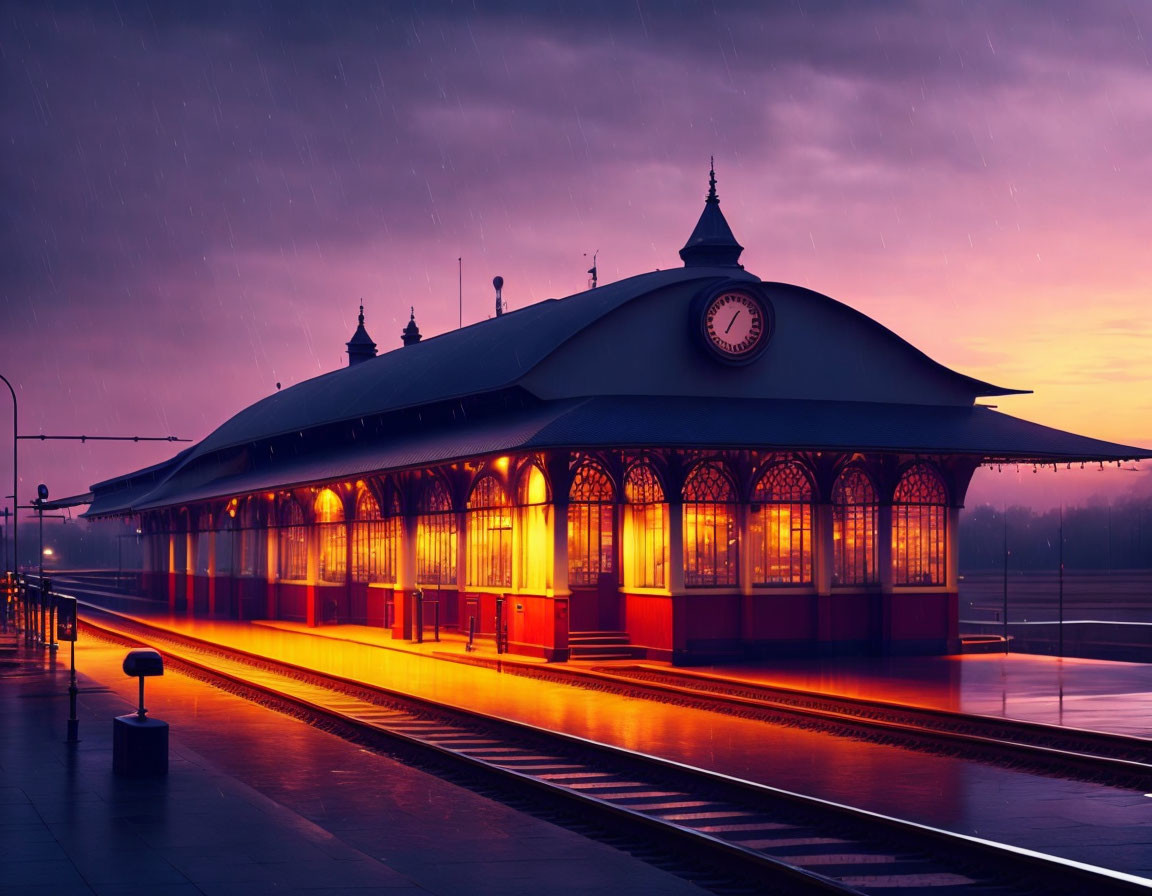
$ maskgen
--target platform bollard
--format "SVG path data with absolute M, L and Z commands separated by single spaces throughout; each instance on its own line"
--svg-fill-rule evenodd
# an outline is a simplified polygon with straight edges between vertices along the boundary
M 58 600 L 57 631 L 57 641 L 70 642 L 70 681 L 68 690 L 69 698 L 69 717 L 67 723 L 66 743 L 74 744 L 79 742 L 77 708 L 77 697 L 78 691 L 76 679 L 75 646 L 77 635 L 77 598 L 68 596 L 60 596 Z
M 116 774 L 132 777 L 165 776 L 168 771 L 168 723 L 148 717 L 144 702 L 144 677 L 163 676 L 163 659 L 156 650 L 142 648 L 129 651 L 123 663 L 124 674 L 139 678 L 139 703 L 136 713 L 113 718 L 113 767 Z
M 423 603 L 424 599 L 423 591 L 418 589 L 413 592 L 413 616 L 414 638 L 416 643 L 423 643 L 424 637 Z

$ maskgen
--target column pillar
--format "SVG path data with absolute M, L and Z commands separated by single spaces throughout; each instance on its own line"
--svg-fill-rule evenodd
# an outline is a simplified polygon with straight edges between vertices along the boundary
M 747 622 L 749 615 L 754 609 L 756 598 L 753 587 L 753 552 L 754 538 L 752 530 L 754 516 L 751 504 L 737 504 L 736 510 L 737 547 L 738 553 L 738 588 L 739 592 L 738 627 L 737 635 L 742 645 L 748 638 L 748 627 Z
M 946 512 L 945 535 L 946 548 L 945 563 L 945 572 L 947 587 L 946 652 L 958 652 L 960 647 L 959 640 L 959 614 L 958 583 L 960 507 L 949 507 Z
M 817 640 L 819 645 L 827 645 L 833 640 L 833 627 L 832 622 L 834 610 L 831 592 L 834 570 L 834 508 L 830 503 L 817 503 L 813 507 L 812 563 L 813 583 L 817 610 L 816 621 Z
M 215 616 L 217 607 L 216 590 L 217 566 L 217 530 L 214 529 L 204 533 L 208 539 L 207 572 L 207 592 L 208 612 L 209 616 Z
M 552 600 L 548 603 L 552 612 L 553 658 L 560 661 L 568 660 L 570 621 L 570 601 L 568 543 L 568 496 L 554 493 L 554 502 L 551 508 L 551 526 L 552 560 L 550 572 L 550 583 Z
M 874 647 L 887 654 L 891 645 L 894 582 L 893 553 L 893 509 L 891 504 L 885 503 L 878 506 L 877 545 L 877 555 L 879 591 L 879 605 L 876 622 L 877 628 L 873 638 Z
M 306 625 L 314 628 L 322 622 L 321 609 L 319 605 L 317 584 L 319 577 L 320 527 L 313 522 L 307 526 L 306 531 L 307 563 L 306 568 Z
M 685 657 L 688 651 L 689 617 L 689 598 L 685 592 L 683 518 L 683 505 L 677 494 L 677 500 L 666 503 L 668 541 L 666 546 L 665 583 L 672 596 L 672 640 L 673 662 L 678 657 Z
M 169 613 L 174 613 L 176 597 L 176 571 L 175 567 L 176 533 L 169 531 L 167 535 L 167 600 Z
M 417 551 L 418 528 L 416 515 L 409 514 L 401 517 L 400 534 L 400 542 L 397 553 L 397 585 L 393 598 L 393 637 L 412 639 L 411 596 L 418 584 Z
M 185 536 L 185 565 L 186 569 L 185 578 L 185 611 L 188 616 L 194 615 L 197 569 L 196 565 L 199 533 L 191 528 L 192 524 L 190 514 L 189 529 Z
M 265 540 L 265 561 L 263 570 L 253 570 L 263 578 L 265 597 L 265 618 L 274 619 L 279 616 L 277 599 L 279 560 L 279 531 L 277 527 L 267 526 L 262 534 Z M 257 530 L 254 541 L 260 537 L 261 533 Z

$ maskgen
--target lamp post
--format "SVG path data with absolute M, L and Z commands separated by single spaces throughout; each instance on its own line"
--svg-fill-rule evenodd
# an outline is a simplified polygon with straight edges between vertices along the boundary
M 18 570 L 17 508 L 17 504 L 18 462 L 17 448 L 18 444 L 18 406 L 15 392 L 11 384 L 4 376 L 0 374 L 0 379 L 8 388 L 11 394 L 13 407 L 13 440 L 12 444 L 13 466 L 13 478 L 12 497 L 13 503 L 12 526 L 13 559 L 12 568 L 14 576 Z M 5 553 L 5 564 L 8 559 Z

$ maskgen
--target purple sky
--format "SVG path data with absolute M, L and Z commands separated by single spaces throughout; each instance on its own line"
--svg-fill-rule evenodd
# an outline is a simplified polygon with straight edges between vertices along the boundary
M 586 253 L 599 249 L 602 282 L 673 264 L 702 207 L 709 155 L 715 153 L 721 201 L 752 273 L 824 291 L 881 321 L 941 362 L 982 379 L 1038 393 L 999 402 L 1009 413 L 1102 438 L 1152 446 L 1152 209 L 1147 198 L 1152 176 L 1152 6 L 1142 3 L 622 4 L 118 3 L 7 3 L 0 22 L 5 134 L 0 150 L 4 194 L 0 369 L 19 389 L 22 433 L 204 436 L 231 414 L 271 391 L 342 365 L 361 297 L 370 333 L 384 351 L 396 346 L 411 305 L 426 336 L 456 326 L 458 257 L 463 256 L 465 323 L 492 310 L 491 277 L 501 273 L 512 308 L 585 288 Z M 23 443 L 21 500 L 43 480 L 57 497 L 170 455 L 172 445 Z M 1002 500 L 1006 491 L 1042 502 L 1152 485 L 1149 463 L 1137 474 L 979 476 L 969 500 Z M 0 445 L 10 444 L 7 395 L 0 402 Z M 0 448 L 0 482 L 11 482 L 10 455 Z

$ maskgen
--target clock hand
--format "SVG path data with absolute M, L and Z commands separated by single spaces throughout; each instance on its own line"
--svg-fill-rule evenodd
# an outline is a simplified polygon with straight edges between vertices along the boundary
M 735 314 L 727 327 L 724 331 L 726 335 L 730 330 L 740 313 L 740 310 L 737 310 L 736 314 Z

